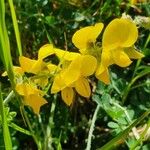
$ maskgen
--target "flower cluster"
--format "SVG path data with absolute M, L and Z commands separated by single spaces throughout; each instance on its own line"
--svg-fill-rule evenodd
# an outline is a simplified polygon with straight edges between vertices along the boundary
M 115 64 L 121 67 L 127 67 L 132 63 L 132 59 L 139 59 L 143 57 L 143 55 L 135 49 L 134 45 L 137 40 L 138 36 L 138 31 L 136 26 L 131 20 L 122 18 L 118 18 L 111 21 L 106 27 L 104 31 L 103 31 L 104 26 L 103 23 L 96 23 L 95 25 L 82 28 L 74 33 L 72 40 L 73 44 L 79 49 L 79 53 L 71 52 L 55 48 L 52 44 L 48 44 L 41 47 L 38 52 L 38 60 L 33 60 L 23 56 L 19 57 L 20 67 L 14 67 L 14 71 L 17 77 L 16 91 L 22 96 L 24 97 L 24 104 L 33 107 L 34 112 L 38 114 L 41 106 L 47 102 L 43 97 L 46 93 L 50 86 L 50 94 L 61 92 L 62 100 L 69 106 L 73 103 L 76 93 L 86 98 L 90 97 L 91 93 L 90 78 L 94 76 L 99 80 L 105 83 L 105 84 L 109 84 L 110 80 L 109 75 L 109 66 Z M 98 36 L 100 35 L 103 30 L 102 40 L 103 41 L 97 41 Z

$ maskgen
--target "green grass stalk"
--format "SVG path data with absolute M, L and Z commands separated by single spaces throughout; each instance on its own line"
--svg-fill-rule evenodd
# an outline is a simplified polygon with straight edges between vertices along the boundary
M 11 12 L 12 19 L 15 33 L 16 39 L 18 50 L 19 56 L 22 56 L 22 49 L 20 37 L 20 34 L 17 21 L 16 15 L 13 3 L 13 0 L 8 0 Z
M 5 147 L 6 150 L 12 150 L 12 143 L 10 134 L 8 126 L 6 113 L 5 110 L 2 96 L 1 85 L 0 86 L 0 114 L 2 119 L 2 123 L 3 135 Z

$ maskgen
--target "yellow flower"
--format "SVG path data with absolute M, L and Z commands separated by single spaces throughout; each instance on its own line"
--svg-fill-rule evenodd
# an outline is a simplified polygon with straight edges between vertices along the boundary
M 89 83 L 87 77 L 88 76 L 92 75 L 95 71 L 97 65 L 97 61 L 96 58 L 90 55 L 81 55 L 79 56 L 71 62 L 69 66 L 63 70 L 58 74 L 56 76 L 54 79 L 54 81 L 51 89 L 51 93 L 56 93 L 60 91 L 61 91 L 62 98 L 67 105 L 71 105 L 72 101 L 73 103 L 74 93 L 73 88 L 82 96 L 87 98 L 90 96 L 91 92 Z
M 54 54 L 56 56 L 61 60 L 62 59 L 66 60 L 71 61 L 80 55 L 80 54 L 73 52 L 71 52 L 63 50 L 56 48 L 54 48 L 52 44 L 47 44 L 43 46 L 42 46 L 39 51 L 38 54 L 38 59 L 43 59 Z
M 102 49 L 103 47 L 102 53 L 100 66 L 98 68 L 96 73 L 96 77 L 100 80 L 101 80 L 107 84 L 109 83 L 109 80 L 108 67 L 113 64 L 116 64 L 121 67 L 126 67 L 130 65 L 132 61 L 129 59 L 138 59 L 143 57 L 144 55 L 134 49 L 134 44 L 136 41 L 138 37 L 138 31 L 136 25 L 131 21 L 130 20 L 121 18 L 122 19 L 115 19 L 109 23 L 104 32 L 102 42 Z
M 143 3 L 148 1 L 146 0 L 130 0 L 130 3 L 134 5 L 138 3 Z
M 86 54 L 88 53 L 88 49 L 90 49 L 95 43 L 98 36 L 101 32 L 103 28 L 104 24 L 103 26 L 103 23 L 98 23 L 93 26 L 88 26 L 81 29 L 75 32 L 75 33 L 72 38 L 72 41 L 77 48 L 79 49 L 82 54 Z
M 16 86 L 16 90 L 18 93 L 20 95 L 24 97 L 24 104 L 29 106 L 32 107 L 32 108 L 34 112 L 34 113 L 39 114 L 40 108 L 43 105 L 47 103 L 47 101 L 41 96 L 42 92 L 35 87 L 27 83 L 20 83 L 22 84 L 17 84 Z
M 20 56 L 19 59 L 20 65 L 24 72 L 26 72 L 36 74 L 40 73 L 42 70 L 46 70 L 47 69 L 46 65 L 43 61 L 42 59 L 34 60 L 31 59 L 23 56 Z

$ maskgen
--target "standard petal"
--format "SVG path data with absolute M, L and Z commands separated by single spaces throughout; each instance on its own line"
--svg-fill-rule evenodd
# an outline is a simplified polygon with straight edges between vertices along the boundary
M 134 47 L 130 47 L 132 48 L 127 48 L 124 50 L 125 52 L 129 57 L 129 58 L 134 59 L 140 59 L 144 57 L 144 55 L 136 50 Z
M 61 91 L 62 100 L 69 106 L 72 104 L 74 97 L 74 92 L 72 88 L 71 87 L 67 87 Z
M 103 35 L 102 44 L 103 48 L 112 49 L 114 49 L 120 47 L 129 47 L 133 45 L 136 41 L 138 37 L 138 31 L 136 26 L 133 22 L 128 19 L 120 18 L 122 19 L 115 19 L 109 23 L 105 30 Z
M 75 83 L 75 88 L 78 93 L 79 94 L 84 97 L 89 98 L 91 94 L 91 90 L 88 80 L 84 78 L 82 78 L 78 79 Z
M 31 95 L 27 97 L 24 97 L 25 105 L 27 105 L 31 107 L 33 109 L 34 113 L 38 115 L 40 110 L 40 107 L 48 102 L 42 97 L 35 94 L 33 95 Z
M 88 76 L 92 75 L 95 71 L 97 66 L 97 62 L 96 58 L 90 55 L 84 55 L 82 56 L 81 69 L 81 75 L 84 76 Z
M 128 55 L 122 50 L 120 49 L 112 52 L 112 57 L 114 61 L 114 63 L 121 67 L 125 67 L 129 66 L 132 62 L 129 58 Z
M 93 26 L 88 26 L 81 29 L 75 32 L 72 38 L 72 41 L 76 47 L 80 49 L 84 49 L 89 47 L 90 43 L 95 43 L 96 39 L 101 32 L 103 28 L 103 23 L 98 23 Z
M 53 54 L 54 54 L 54 49 L 52 44 L 47 44 L 43 46 L 39 49 L 38 55 L 38 59 L 43 59 Z

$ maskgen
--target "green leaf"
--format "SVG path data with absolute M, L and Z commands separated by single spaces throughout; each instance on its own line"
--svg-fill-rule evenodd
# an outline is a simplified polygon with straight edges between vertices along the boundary
M 120 140 L 124 140 L 127 136 L 128 134 L 131 130 L 131 129 L 141 122 L 142 120 L 150 114 L 150 110 L 147 111 L 140 117 L 135 121 L 127 128 L 123 131 L 117 136 L 110 141 L 100 148 L 96 149 L 99 150 L 110 150 L 114 145 L 118 145 L 117 144 Z
M 113 122 L 109 122 L 108 125 L 108 127 L 113 128 L 114 128 L 114 129 L 119 127 L 119 125 L 117 123 Z

